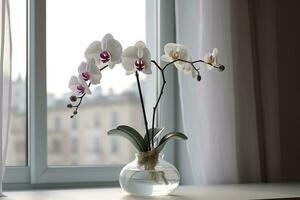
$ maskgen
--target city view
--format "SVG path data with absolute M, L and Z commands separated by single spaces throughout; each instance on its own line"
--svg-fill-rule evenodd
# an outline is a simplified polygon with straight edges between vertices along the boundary
M 94 90 L 93 96 L 85 99 L 79 111 L 80 113 L 75 118 L 70 119 L 71 110 L 66 107 L 69 94 L 65 94 L 62 98 L 56 98 L 53 94 L 49 94 L 47 99 L 48 103 L 47 127 L 48 133 L 48 165 L 87 165 L 116 164 L 125 163 L 133 159 L 135 150 L 128 144 L 127 140 L 117 137 L 110 137 L 106 135 L 107 131 L 121 124 L 125 124 L 135 127 L 138 131 L 143 131 L 143 124 L 139 100 L 136 92 L 131 88 L 117 95 L 111 90 L 109 94 L 103 95 L 100 86 Z M 20 77 L 13 82 L 12 104 L 13 108 L 12 119 L 12 127 L 9 142 L 9 154 L 7 164 L 17 166 L 26 164 L 26 104 L 21 102 L 26 102 L 26 98 L 25 81 Z

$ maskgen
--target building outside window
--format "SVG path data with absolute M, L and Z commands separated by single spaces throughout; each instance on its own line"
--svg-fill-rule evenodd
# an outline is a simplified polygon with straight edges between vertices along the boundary
M 112 137 L 111 140 L 111 153 L 115 154 L 119 153 L 119 143 L 118 138 L 114 137 Z
M 79 147 L 78 143 L 78 139 L 74 137 L 75 138 L 71 138 L 70 143 L 70 150 L 71 154 L 77 154 L 78 152 L 78 145 Z
M 77 118 L 73 118 L 75 119 L 70 120 L 71 125 L 71 129 L 72 131 L 76 131 L 78 129 L 78 125 Z
M 101 123 L 101 116 L 99 112 L 96 112 L 94 115 L 94 128 L 98 129 L 99 127 L 100 129 Z
M 54 118 L 54 130 L 58 132 L 59 131 L 63 128 L 62 127 L 61 118 L 57 116 Z
M 57 154 L 62 153 L 62 146 L 61 141 L 57 139 L 53 139 L 52 141 L 51 150 L 50 150 L 53 154 Z
M 95 138 L 94 136 L 93 143 L 93 152 L 98 154 L 101 153 L 101 148 L 100 137 L 96 136 Z
M 116 128 L 118 125 L 118 113 L 115 111 L 114 110 L 111 114 L 111 128 Z

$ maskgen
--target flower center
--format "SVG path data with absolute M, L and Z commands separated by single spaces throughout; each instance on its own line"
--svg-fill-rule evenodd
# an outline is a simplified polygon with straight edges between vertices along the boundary
M 100 53 L 100 60 L 104 63 L 108 62 L 110 59 L 110 54 L 106 51 L 104 51 Z
M 90 79 L 90 76 L 88 72 L 83 72 L 82 75 L 83 79 L 86 81 Z
M 145 67 L 145 62 L 141 59 L 139 59 L 135 61 L 135 65 L 137 70 L 142 71 Z
M 214 60 L 214 56 L 212 55 L 211 54 L 208 58 L 208 62 L 209 64 L 213 64 Z
M 78 85 L 77 88 L 77 89 L 79 93 L 79 94 L 83 94 L 85 90 L 85 89 L 82 85 Z
M 180 56 L 178 52 L 174 52 L 172 55 L 172 58 L 175 60 L 179 59 Z

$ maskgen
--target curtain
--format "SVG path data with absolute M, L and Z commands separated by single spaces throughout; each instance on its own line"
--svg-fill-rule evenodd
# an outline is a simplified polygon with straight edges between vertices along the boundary
M 0 50 L 1 55 L 0 60 L 0 129 L 1 133 L 0 138 L 0 142 L 1 146 L 0 151 L 0 163 L 1 167 L 0 172 L 0 194 L 2 197 L 2 185 L 4 174 L 6 157 L 7 155 L 8 133 L 9 132 L 11 99 L 11 36 L 10 29 L 9 8 L 9 4 L 8 0 L 2 0 L 1 5 L 1 28 L 0 35 L 1 39 Z
M 182 118 L 179 122 L 182 122 L 183 131 L 188 135 L 189 139 L 186 146 L 189 157 L 182 162 L 190 162 L 193 180 L 189 180 L 185 183 L 202 184 L 215 184 L 249 182 L 260 182 L 266 180 L 266 157 L 262 122 L 264 117 L 262 113 L 259 83 L 259 75 L 256 43 L 259 38 L 255 29 L 257 25 L 254 16 L 260 13 L 253 13 L 255 5 L 252 0 L 192 0 L 188 1 L 176 0 L 176 41 L 189 47 L 191 58 L 196 59 L 201 58 L 215 47 L 219 49 L 219 62 L 227 67 L 224 72 L 212 71 L 207 70 L 205 66 L 201 65 L 202 80 L 198 82 L 183 74 L 178 74 L 179 85 L 180 107 Z M 188 165 L 183 164 L 180 169 L 185 173 L 189 173 L 190 169 L 185 169 Z M 270 159 L 274 166 L 278 166 L 278 159 Z M 272 142 L 276 147 L 271 149 L 277 149 L 276 143 Z

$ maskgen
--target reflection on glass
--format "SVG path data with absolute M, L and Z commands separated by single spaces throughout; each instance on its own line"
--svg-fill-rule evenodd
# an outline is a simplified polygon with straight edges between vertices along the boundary
M 83 103 L 79 110 L 79 114 L 75 118 L 69 119 L 72 111 L 66 107 L 69 95 L 68 82 L 71 75 L 76 75 L 78 66 L 84 59 L 84 51 L 93 40 L 101 40 L 106 33 L 111 33 L 125 47 L 132 45 L 138 40 L 145 40 L 145 0 L 132 0 L 128 1 L 112 0 L 108 1 L 104 0 L 52 0 L 47 2 L 47 91 L 48 95 L 47 99 L 48 109 L 47 115 L 48 137 L 48 165 L 84 165 L 117 164 L 127 163 L 133 159 L 134 150 L 128 142 L 119 138 L 108 137 L 106 134 L 108 130 L 122 124 L 126 124 L 134 127 L 142 132 L 144 125 L 140 123 L 141 111 L 134 75 L 126 76 L 122 66 L 118 65 L 112 70 L 108 69 L 103 71 L 103 77 L 100 85 L 91 88 L 93 94 L 84 99 Z M 142 76 L 143 82 L 146 77 Z
M 13 52 L 12 57 L 12 106 L 11 125 L 11 129 L 9 137 L 8 148 L 8 153 L 6 165 L 9 166 L 24 166 L 27 164 L 26 157 L 27 159 L 26 152 L 27 145 L 26 140 L 27 130 L 26 121 L 26 72 L 26 0 L 10 0 L 10 6 L 11 10 L 10 14 L 11 18 L 11 29 L 13 42 L 12 45 Z

